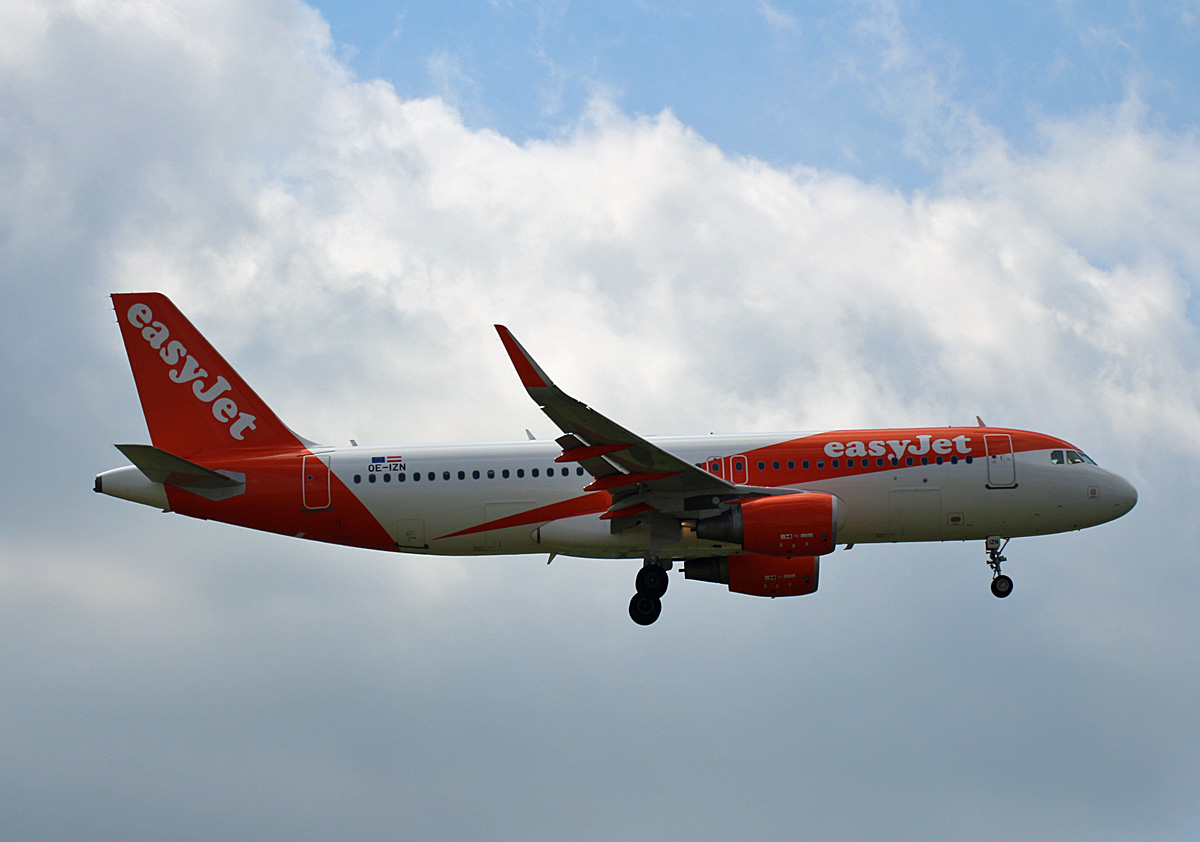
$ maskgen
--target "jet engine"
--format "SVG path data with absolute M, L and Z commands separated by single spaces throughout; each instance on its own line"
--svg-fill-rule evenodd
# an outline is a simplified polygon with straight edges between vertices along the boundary
M 767 597 L 807 595 L 816 592 L 818 585 L 819 559 L 815 556 L 784 559 L 762 555 L 742 554 L 728 557 L 710 557 L 686 560 L 684 568 L 684 578 L 726 584 L 731 592 Z
M 837 498 L 827 493 L 799 493 L 786 495 L 752 498 L 736 502 L 734 506 L 719 516 L 697 520 L 696 533 L 700 539 L 740 544 L 747 554 L 784 558 L 824 555 L 834 550 L 838 524 Z

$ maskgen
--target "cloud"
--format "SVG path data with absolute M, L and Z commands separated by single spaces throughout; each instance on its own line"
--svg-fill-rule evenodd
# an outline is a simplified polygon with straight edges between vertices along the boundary
M 770 29 L 781 32 L 795 32 L 798 28 L 798 19 L 793 15 L 763 0 L 759 4 L 759 10 Z
M 218 251 L 179 241 L 179 236 L 212 239 L 191 220 L 171 232 L 138 232 L 114 249 L 116 285 L 128 288 L 150 273 L 184 290 L 212 289 L 254 319 L 270 313 L 266 330 L 297 365 L 340 365 L 329 354 L 345 354 L 381 388 L 395 376 L 404 395 L 464 379 L 464 392 L 481 390 L 520 413 L 522 395 L 514 392 L 487 325 L 506 320 L 567 384 L 599 393 L 610 407 L 629 393 L 592 347 L 620 348 L 630 358 L 655 360 L 638 375 L 663 406 L 637 405 L 639 424 L 720 427 L 879 423 L 899 416 L 911 421 L 963 421 L 980 411 L 998 422 L 1033 423 L 1037 414 L 1074 419 L 1097 392 L 1110 394 L 1128 415 L 1106 435 L 1169 436 L 1194 452 L 1196 397 L 1182 376 L 1196 349 L 1185 306 L 1195 272 L 1188 199 L 1197 169 L 1190 139 L 1164 136 L 1119 116 L 1090 127 L 1049 127 L 1046 153 L 1018 159 L 1001 149 L 953 173 L 943 188 L 907 196 L 826 171 L 779 171 L 751 159 L 730 159 L 668 114 L 632 119 L 600 101 L 567 139 L 517 144 L 493 132 L 469 130 L 442 100 L 399 101 L 383 84 L 355 84 L 326 99 L 310 133 L 244 201 L 237 213 L 247 220 Z M 338 395 L 342 426 L 369 420 L 376 441 L 395 420 Z M 355 319 L 373 340 L 348 350 L 331 328 L 354 330 Z M 423 438 L 445 427 L 440 420 L 410 433 Z M 1163 207 L 1179 212 L 1165 227 L 1154 222 Z M 303 345 L 287 341 L 292 330 L 308 337 Z M 996 382 L 1009 384 L 996 405 Z M 420 368 L 411 359 L 435 356 Z
M 0 41 L 0 282 L 12 298 L 3 318 L 3 418 L 10 435 L 0 594 L 6 722 L 8 835 L 78 837 L 83 827 L 135 839 L 166 825 L 237 838 L 285 827 L 295 836 L 478 837 L 482 829 L 534 839 L 659 833 L 714 838 L 804 824 L 824 836 L 1043 838 L 1165 836 L 1195 824 L 1196 677 L 1184 668 L 1197 632 L 1192 606 L 1197 407 L 1196 137 L 1163 130 L 1136 102 L 1045 125 L 1040 149 L 1017 154 L 997 136 L 937 160 L 937 182 L 908 194 L 826 169 L 778 167 L 725 153 L 668 111 L 634 118 L 601 97 L 559 136 L 522 142 L 466 124 L 443 98 L 401 99 L 387 83 L 356 79 L 332 58 L 328 30 L 313 10 L 292 2 L 9 3 L 0 12 Z M 1141 485 L 1144 503 L 1127 519 L 1097 531 L 1025 542 L 1009 553 L 1018 593 L 1003 605 L 987 595 L 980 547 L 859 547 L 826 560 L 820 593 L 802 601 L 753 601 L 676 579 L 652 639 L 622 616 L 634 568 L 568 559 L 391 559 L 173 518 L 90 494 L 90 474 L 118 463 L 109 441 L 137 440 L 142 422 L 104 294 L 135 287 L 164 289 L 298 432 L 333 442 L 513 438 L 553 432 L 521 390 L 490 326 L 506 322 L 565 389 L 646 434 L 971 421 L 1042 428 L 1068 436 Z M 1014 819 L 1001 828 L 990 820 L 1000 802 Z

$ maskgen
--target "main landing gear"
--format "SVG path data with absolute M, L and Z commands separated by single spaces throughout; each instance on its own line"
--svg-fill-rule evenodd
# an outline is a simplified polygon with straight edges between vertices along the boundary
M 636 577 L 636 593 L 629 604 L 629 613 L 634 622 L 640 625 L 650 625 L 657 620 L 661 612 L 661 599 L 668 587 L 668 578 L 667 571 L 671 563 L 667 562 L 666 568 L 655 558 L 648 558 Z
M 994 536 L 986 539 L 986 548 L 988 556 L 988 565 L 993 569 L 993 579 L 991 585 L 991 591 L 996 598 L 1005 598 L 1011 594 L 1013 586 L 1011 578 L 1001 573 L 1000 564 L 1006 560 L 1002 553 L 1010 539 Z

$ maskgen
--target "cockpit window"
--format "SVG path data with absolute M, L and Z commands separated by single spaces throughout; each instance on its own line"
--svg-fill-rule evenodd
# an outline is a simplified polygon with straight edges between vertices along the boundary
M 1060 465 L 1063 464 L 1096 464 L 1092 459 L 1085 454 L 1081 452 L 1073 450 L 1053 450 L 1050 454 L 1050 460 L 1052 464 Z

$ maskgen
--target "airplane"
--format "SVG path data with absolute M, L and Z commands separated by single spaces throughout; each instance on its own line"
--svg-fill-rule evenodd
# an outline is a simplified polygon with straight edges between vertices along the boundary
M 770 597 L 807 595 L 817 591 L 820 559 L 840 546 L 889 542 L 983 541 L 994 596 L 1009 597 L 1014 583 L 1000 569 L 1009 539 L 1083 529 L 1119 518 L 1137 504 L 1135 487 L 1063 439 L 1033 431 L 978 425 L 688 437 L 640 437 L 559 389 L 505 326 L 495 328 L 525 390 L 563 434 L 556 439 L 493 443 L 328 446 L 309 441 L 287 427 L 163 293 L 148 292 L 111 295 L 152 443 L 115 445 L 132 464 L 96 475 L 94 491 L 172 512 L 305 539 L 394 552 L 455 556 L 545 553 L 589 558 L 642 559 L 628 613 L 641 626 L 657 621 L 673 565 L 681 562 L 684 578 L 726 585 L 731 592 Z

